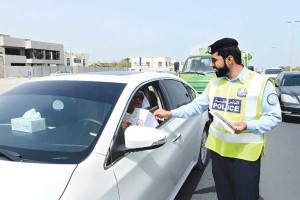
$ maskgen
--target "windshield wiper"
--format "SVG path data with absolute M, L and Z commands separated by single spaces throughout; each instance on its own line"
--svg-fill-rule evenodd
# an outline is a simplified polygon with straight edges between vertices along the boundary
M 6 150 L 0 149 L 0 156 L 4 157 L 9 160 L 11 161 L 15 161 L 18 162 L 22 161 L 22 156 L 15 152 L 13 152 Z

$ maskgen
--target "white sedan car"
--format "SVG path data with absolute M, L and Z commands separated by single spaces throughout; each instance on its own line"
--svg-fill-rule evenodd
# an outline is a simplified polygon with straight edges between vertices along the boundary
M 267 68 L 263 71 L 262 75 L 263 74 L 268 77 L 274 80 L 278 75 L 278 74 L 282 72 L 284 70 L 281 68 Z
M 185 82 L 173 75 L 165 73 L 106 72 L 102 73 L 75 74 L 66 76 L 51 76 L 29 81 L 0 94 L 0 199 L 11 200 L 27 199 L 34 200 L 78 200 L 109 199 L 136 200 L 159 200 L 174 199 L 193 167 L 203 168 L 208 160 L 207 151 L 203 144 L 206 139 L 209 121 L 207 112 L 200 116 L 187 119 L 172 118 L 161 122 L 154 128 L 144 126 L 132 125 L 124 131 L 122 124 L 131 100 L 138 90 L 142 90 L 149 103 L 146 112 L 152 112 L 159 108 L 164 108 L 169 110 L 190 102 L 196 97 L 197 93 Z M 132 116 L 138 119 L 143 116 Z

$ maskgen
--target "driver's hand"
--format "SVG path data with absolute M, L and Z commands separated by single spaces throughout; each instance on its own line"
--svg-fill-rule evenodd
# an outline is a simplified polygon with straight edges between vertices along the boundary
M 123 130 L 124 130 L 130 126 L 130 123 L 126 121 L 122 121 L 122 126 Z

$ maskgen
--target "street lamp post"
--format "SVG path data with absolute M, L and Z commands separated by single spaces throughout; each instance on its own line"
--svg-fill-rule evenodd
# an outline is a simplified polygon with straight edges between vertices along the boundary
M 293 61 L 293 56 L 294 50 L 293 39 L 294 35 L 293 31 L 294 33 L 293 28 L 294 30 L 293 26 L 295 26 L 292 24 L 299 22 L 300 22 L 300 20 L 295 20 L 293 21 L 286 21 L 286 23 L 291 23 L 292 27 L 291 36 L 291 48 L 290 63 L 290 71 L 292 71 Z

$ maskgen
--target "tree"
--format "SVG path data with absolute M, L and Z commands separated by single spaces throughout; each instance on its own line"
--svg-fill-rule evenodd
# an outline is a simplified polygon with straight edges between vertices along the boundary
M 131 66 L 130 58 L 126 58 L 122 59 L 123 60 L 116 62 L 118 61 L 113 61 L 110 63 L 105 62 L 105 63 L 99 61 L 96 63 L 91 64 L 91 66 L 106 67 L 125 67 L 130 68 Z
M 130 68 L 131 67 L 130 58 L 126 58 L 124 59 L 123 59 L 119 62 L 117 66 L 120 67 L 125 67 Z
M 111 63 L 113 68 L 114 67 L 115 67 L 119 64 L 115 61 L 114 61 Z

